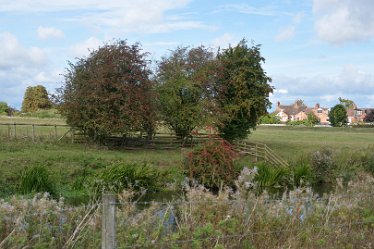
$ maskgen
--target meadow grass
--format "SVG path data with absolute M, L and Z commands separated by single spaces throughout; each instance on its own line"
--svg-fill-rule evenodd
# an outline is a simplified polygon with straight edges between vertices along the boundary
M 31 167 L 41 165 L 47 168 L 54 183 L 57 187 L 58 192 L 57 195 L 61 195 L 67 197 L 75 198 L 75 194 L 79 195 L 83 194 L 74 190 L 74 186 L 86 176 L 92 175 L 96 172 L 107 167 L 115 163 L 133 164 L 134 163 L 151 165 L 157 167 L 162 171 L 166 171 L 170 172 L 170 179 L 164 179 L 165 182 L 179 181 L 183 179 L 181 167 L 181 161 L 184 156 L 184 152 L 179 149 L 166 151 L 148 150 L 131 151 L 127 150 L 111 150 L 94 146 L 89 146 L 80 144 L 44 142 L 42 143 L 33 143 L 30 141 L 17 140 L 0 143 L 0 197 L 5 197 L 18 193 L 22 172 Z
M 12 117 L 4 116 L 0 116 L 0 124 L 6 124 L 11 123 L 11 124 L 15 123 L 20 124 L 37 124 L 62 125 L 66 125 L 66 123 L 64 119 L 60 118 L 47 118 L 27 117 L 22 117 L 18 116 Z
M 328 147 L 338 151 L 359 151 L 363 149 L 367 149 L 374 146 L 374 129 L 370 128 L 351 128 L 311 127 L 272 127 L 260 126 L 247 137 L 249 141 L 266 144 L 278 154 L 285 159 L 289 161 L 295 160 L 301 157 L 324 147 Z

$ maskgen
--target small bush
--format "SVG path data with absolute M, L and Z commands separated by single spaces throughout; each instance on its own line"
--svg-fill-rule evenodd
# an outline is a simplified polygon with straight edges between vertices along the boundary
M 331 181 L 332 176 L 334 168 L 334 155 L 333 150 L 332 150 L 328 148 L 322 148 L 322 149 L 315 152 L 311 154 L 311 160 L 312 168 L 315 173 L 316 177 L 316 181 L 320 183 L 326 183 Z
M 291 176 L 292 186 L 295 187 L 302 187 L 306 185 L 313 184 L 315 180 L 315 175 L 311 167 L 305 160 L 301 159 L 296 162 L 296 163 L 291 169 Z
M 234 160 L 239 155 L 233 150 L 233 146 L 228 142 L 224 140 L 209 140 L 200 147 L 195 149 L 190 153 L 188 155 L 185 161 L 184 166 L 187 174 L 191 181 L 196 180 L 198 183 L 203 185 L 208 188 L 214 189 L 218 189 L 222 186 L 234 186 L 234 182 L 239 174 L 234 165 Z
M 159 190 L 162 185 L 161 177 L 163 177 L 157 169 L 145 164 L 141 165 L 135 164 L 128 164 L 119 163 L 111 165 L 111 166 L 98 173 L 92 183 L 95 192 L 98 193 L 104 190 L 110 190 L 118 193 L 125 189 L 129 189 L 130 188 L 136 191 L 142 190 L 143 189 L 155 191 Z
M 47 192 L 51 194 L 51 195 L 55 194 L 55 187 L 53 182 L 49 176 L 49 172 L 45 166 L 41 166 L 37 165 L 39 166 L 35 166 L 28 168 L 27 168 L 22 172 L 21 177 L 21 181 L 19 189 L 19 191 L 23 194 L 42 192 Z
M 284 187 L 288 185 L 289 185 L 289 176 L 290 172 L 288 168 L 278 168 L 264 164 L 259 164 L 257 165 L 258 171 L 257 169 L 257 174 L 254 179 L 258 187 L 271 187 L 275 188 Z

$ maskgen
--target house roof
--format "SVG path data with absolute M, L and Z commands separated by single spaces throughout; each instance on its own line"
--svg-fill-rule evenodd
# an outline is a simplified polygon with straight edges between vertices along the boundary
M 311 110 L 306 106 L 304 105 L 300 106 L 293 104 L 291 105 L 281 105 L 280 104 L 279 109 L 283 110 L 283 112 L 289 115 L 295 115 L 303 111 L 303 112 L 307 112 Z

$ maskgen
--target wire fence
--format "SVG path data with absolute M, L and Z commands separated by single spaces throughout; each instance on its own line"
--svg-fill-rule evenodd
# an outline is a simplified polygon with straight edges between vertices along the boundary
M 22 244 L 21 248 L 44 244 L 48 244 L 50 248 L 101 248 L 105 249 L 122 248 L 252 248 L 290 247 L 294 248 L 319 246 L 325 248 L 334 243 L 343 244 L 357 243 L 367 248 L 374 244 L 374 191 L 369 191 L 364 193 L 333 194 L 320 197 L 302 192 L 276 199 L 271 199 L 265 196 L 235 199 L 218 199 L 221 197 L 207 194 L 170 201 L 134 201 L 111 194 L 103 194 L 102 201 L 88 205 L 75 207 L 64 206 L 55 201 L 44 198 L 27 202 L 8 204 L 4 201 L 0 202 L 0 248 L 18 248 L 14 245 Z

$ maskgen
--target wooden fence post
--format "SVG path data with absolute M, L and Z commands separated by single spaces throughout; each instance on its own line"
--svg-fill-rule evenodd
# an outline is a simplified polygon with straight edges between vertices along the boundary
M 74 128 L 71 128 L 71 143 L 74 143 L 74 132 L 75 134 Z
M 16 123 L 14 123 L 14 137 L 16 140 L 17 136 L 16 127 Z
M 256 143 L 255 148 L 255 161 L 257 164 L 258 160 L 258 146 Z
M 57 139 L 57 127 L 58 126 L 54 125 L 55 139 L 56 141 Z
M 8 139 L 10 139 L 11 135 L 11 128 L 9 124 L 7 125 L 8 129 Z
M 32 124 L 32 140 L 34 143 L 35 139 L 35 126 L 36 125 Z
M 104 193 L 102 196 L 102 249 L 115 249 L 116 247 L 116 242 L 115 217 L 116 208 L 115 203 L 115 195 L 113 194 Z

